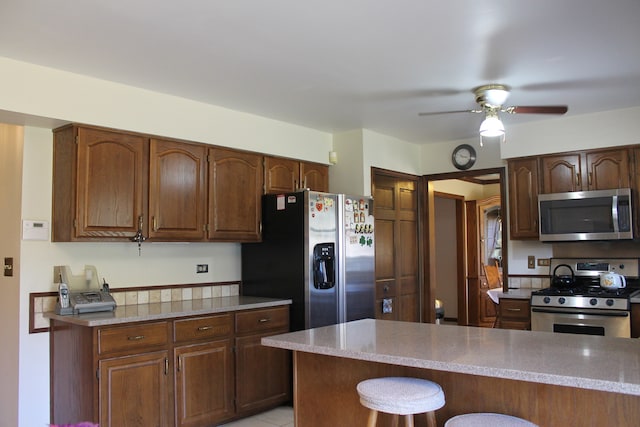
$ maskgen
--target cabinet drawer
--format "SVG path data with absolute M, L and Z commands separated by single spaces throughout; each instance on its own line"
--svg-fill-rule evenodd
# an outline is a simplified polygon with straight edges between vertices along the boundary
M 225 337 L 231 334 L 233 330 L 232 314 L 224 314 L 220 315 L 194 318 L 179 320 L 174 321 L 174 341 L 178 342 Z
M 156 346 L 162 346 L 168 344 L 167 322 L 158 322 L 156 323 L 118 327 L 100 328 L 98 331 L 98 353 L 102 355 L 105 354 L 133 350 L 147 350 L 151 347 Z
M 242 333 L 257 332 L 277 328 L 288 327 L 289 321 L 289 312 L 288 307 L 278 307 L 278 308 L 254 310 L 255 311 L 237 312 L 236 315 L 236 333 Z
M 510 299 L 506 299 L 502 298 L 499 303 L 500 315 L 503 320 L 511 320 L 528 322 L 530 317 L 530 306 L 528 300 Z

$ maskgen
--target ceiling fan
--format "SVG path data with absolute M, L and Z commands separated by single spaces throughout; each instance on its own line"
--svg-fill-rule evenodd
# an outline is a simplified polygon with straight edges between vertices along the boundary
M 501 84 L 490 84 L 477 87 L 472 90 L 475 96 L 475 101 L 480 105 L 479 109 L 445 111 L 435 112 L 421 112 L 418 116 L 424 116 L 455 113 L 485 113 L 485 118 L 480 127 L 480 135 L 488 137 L 504 137 L 504 126 L 500 120 L 498 113 L 521 114 L 551 114 L 560 115 L 565 114 L 568 110 L 568 106 L 564 105 L 536 106 L 504 106 L 511 89 L 509 86 Z

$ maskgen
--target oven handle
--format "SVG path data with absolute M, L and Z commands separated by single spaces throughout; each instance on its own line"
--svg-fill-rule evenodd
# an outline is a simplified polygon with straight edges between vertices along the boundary
M 531 310 L 533 312 L 540 313 L 563 314 L 581 314 L 593 316 L 616 317 L 629 317 L 630 313 L 627 311 L 610 311 L 606 312 L 596 311 L 572 310 L 571 309 L 559 310 L 532 307 Z

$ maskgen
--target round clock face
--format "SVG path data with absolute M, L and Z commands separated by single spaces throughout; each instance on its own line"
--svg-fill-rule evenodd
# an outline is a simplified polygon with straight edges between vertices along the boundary
M 455 148 L 452 154 L 452 162 L 454 166 L 458 169 L 462 170 L 466 170 L 470 168 L 475 164 L 476 158 L 476 154 L 475 149 L 471 146 L 467 144 L 462 144 Z

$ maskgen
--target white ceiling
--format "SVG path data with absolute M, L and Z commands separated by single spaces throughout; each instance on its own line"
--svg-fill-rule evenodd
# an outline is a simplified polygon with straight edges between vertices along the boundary
M 569 116 L 640 105 L 640 0 L 443 0 L 178 0 L 1 0 L 0 5 L 0 56 L 83 74 L 252 113 L 329 132 L 364 128 L 419 144 L 476 137 L 481 116 L 467 113 L 418 117 L 419 112 L 476 108 L 471 88 L 488 83 L 503 83 L 513 87 L 507 105 L 569 105 Z M 534 120 L 557 120 L 556 116 L 518 115 L 502 117 L 507 126 Z

